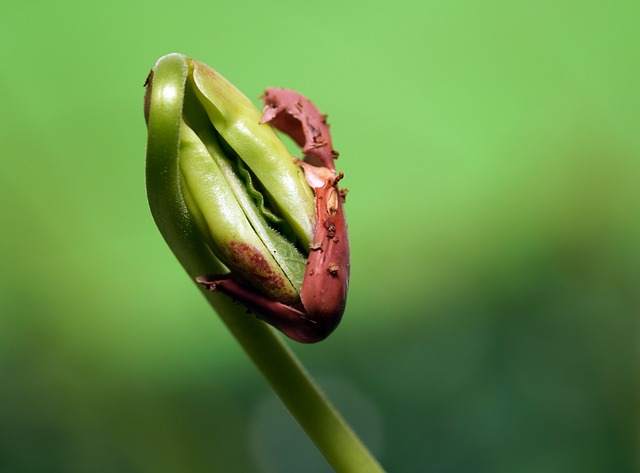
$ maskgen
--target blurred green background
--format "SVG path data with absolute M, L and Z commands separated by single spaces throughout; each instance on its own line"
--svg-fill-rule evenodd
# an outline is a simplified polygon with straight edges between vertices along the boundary
M 390 472 L 621 472 L 637 470 L 638 332 L 640 265 L 640 119 L 639 2 L 504 2 L 492 1 L 298 2 L 37 2 L 13 3 L 0 20 L 1 77 L 0 268 L 0 472 L 330 472 L 191 283 L 162 240 L 149 215 L 144 188 L 145 128 L 142 115 L 143 81 L 158 57 L 176 50 L 213 66 L 255 100 L 266 86 L 292 87 L 311 97 L 329 117 L 349 193 L 347 205 L 353 252 L 350 300 L 342 326 L 328 341 L 314 346 L 291 345 Z

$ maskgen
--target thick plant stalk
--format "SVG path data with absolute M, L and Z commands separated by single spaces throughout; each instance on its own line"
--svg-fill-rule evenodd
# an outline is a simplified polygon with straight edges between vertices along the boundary
M 291 351 L 268 325 L 253 317 L 223 294 L 210 291 L 196 284 L 197 288 L 205 297 L 283 402 L 331 465 L 338 472 L 383 472 L 380 465 L 323 394 Z M 145 101 L 148 135 L 146 174 L 147 193 L 152 214 L 162 235 L 193 281 L 203 274 L 221 273 L 224 268 L 203 240 L 193 219 L 188 211 L 180 190 L 178 156 L 183 98 L 188 70 L 187 59 L 177 53 L 160 58 L 154 69 L 153 86 Z

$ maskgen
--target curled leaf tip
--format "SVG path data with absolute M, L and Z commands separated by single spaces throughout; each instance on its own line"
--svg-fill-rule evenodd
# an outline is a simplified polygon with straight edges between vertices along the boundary
M 264 104 L 263 115 L 261 123 L 270 123 L 276 128 L 292 137 L 306 157 L 316 157 L 325 168 L 335 171 L 334 159 L 338 158 L 338 153 L 333 148 L 326 115 L 322 114 L 310 100 L 293 90 L 281 88 L 267 88 L 263 96 Z

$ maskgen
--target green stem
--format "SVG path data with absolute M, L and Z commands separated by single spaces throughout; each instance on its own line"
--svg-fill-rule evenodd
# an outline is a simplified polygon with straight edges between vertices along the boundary
M 384 472 L 380 465 L 324 395 L 291 351 L 271 328 L 253 316 L 247 316 L 245 310 L 223 295 L 208 291 L 198 285 L 201 291 L 277 394 L 337 473 Z M 174 54 L 161 58 L 156 65 L 147 104 L 148 136 L 146 175 L 149 204 L 156 223 L 167 243 L 193 280 L 200 275 L 218 273 L 223 269 L 201 238 L 186 208 L 179 186 L 178 153 L 180 123 L 182 112 L 185 82 L 188 72 L 186 59 L 183 55 Z

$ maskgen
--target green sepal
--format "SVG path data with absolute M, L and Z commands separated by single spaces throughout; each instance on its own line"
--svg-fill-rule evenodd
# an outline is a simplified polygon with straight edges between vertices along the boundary
M 192 87 L 215 129 L 242 160 L 260 182 L 261 186 L 267 194 L 267 199 L 276 207 L 277 211 L 287 223 L 305 251 L 310 246 L 315 225 L 315 204 L 313 192 L 306 182 L 302 171 L 294 162 L 286 147 L 270 125 L 260 124 L 261 114 L 249 99 L 223 77 L 207 66 L 190 58 L 188 85 Z
M 268 226 L 266 222 L 255 207 L 241 181 L 236 175 L 227 157 L 223 155 L 217 143 L 207 136 L 203 139 L 183 122 L 180 133 L 179 165 L 182 179 L 181 184 L 186 204 L 197 225 L 214 252 L 235 276 L 273 299 L 288 303 L 295 302 L 298 298 L 304 272 L 305 259 L 292 244 Z

